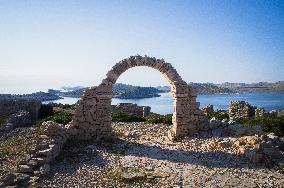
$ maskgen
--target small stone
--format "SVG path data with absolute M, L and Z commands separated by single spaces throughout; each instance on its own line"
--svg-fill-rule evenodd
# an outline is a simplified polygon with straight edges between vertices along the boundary
M 38 165 L 38 162 L 35 160 L 31 160 L 26 164 L 28 165 L 34 168 L 34 167 Z
M 170 174 L 165 172 L 160 171 L 156 171 L 151 175 L 154 177 L 156 177 L 165 178 L 170 176 Z
M 123 177 L 121 178 L 128 180 L 132 180 L 142 178 L 144 177 L 144 174 L 141 172 L 123 172 L 121 176 Z
M 228 141 L 222 141 L 218 143 L 218 146 L 222 148 L 228 148 L 232 146 L 232 143 Z
M 18 172 L 25 173 L 32 173 L 33 171 L 31 167 L 27 165 L 19 165 L 19 166 Z
M 40 174 L 44 176 L 45 175 L 48 173 L 49 173 L 50 169 L 50 165 L 48 164 L 44 164 L 46 165 L 41 166 L 39 172 L 40 170 Z
M 14 173 L 15 177 L 16 175 L 15 182 L 16 183 L 21 183 L 29 180 L 30 179 L 30 175 L 23 173 Z

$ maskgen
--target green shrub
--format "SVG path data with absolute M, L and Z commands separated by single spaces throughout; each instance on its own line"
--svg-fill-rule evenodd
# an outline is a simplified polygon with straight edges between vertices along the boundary
M 40 108 L 38 117 L 39 119 L 43 119 L 48 117 L 54 115 L 53 108 L 53 106 L 49 104 L 42 104 Z
M 115 122 L 144 122 L 145 120 L 146 119 L 141 116 L 134 115 L 126 113 L 118 112 L 113 112 L 112 115 L 112 121 Z
M 149 124 L 157 123 L 172 124 L 172 114 L 164 115 L 152 115 L 146 118 L 144 118 L 144 117 L 131 114 L 119 112 L 113 112 L 112 115 L 112 121 L 115 122 L 145 122 Z
M 214 117 L 219 120 L 222 121 L 224 119 L 229 119 L 229 115 L 227 111 L 214 111 L 214 112 L 207 115 L 207 116 L 209 120 Z
M 146 123 L 150 124 L 161 123 L 167 124 L 171 125 L 172 123 L 172 114 L 167 114 L 169 115 L 153 115 L 148 117 L 146 121 Z
M 58 103 L 59 104 L 55 103 L 52 103 L 53 108 L 54 107 L 57 107 L 63 109 L 74 109 L 74 105 L 75 107 L 74 103 L 73 105 L 68 104 L 64 104 Z
M 279 136 L 284 136 L 284 117 L 282 116 L 278 117 L 262 117 L 246 119 L 240 119 L 236 121 L 239 123 L 244 124 L 248 126 L 259 125 L 263 128 L 261 129 L 266 133 L 268 133 L 272 132 Z
M 37 122 L 37 126 L 39 126 L 43 123 L 41 122 L 49 121 L 53 121 L 57 123 L 59 123 L 65 125 L 69 123 L 70 122 L 71 122 L 73 114 L 69 113 L 65 111 L 60 111 L 62 112 L 58 112 L 51 116 L 41 120 Z

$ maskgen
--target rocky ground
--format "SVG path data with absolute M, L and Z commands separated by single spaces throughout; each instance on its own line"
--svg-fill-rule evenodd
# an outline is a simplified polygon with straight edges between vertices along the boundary
M 39 187 L 284 187 L 284 176 L 281 167 L 283 168 L 283 157 L 267 158 L 262 157 L 261 163 L 252 163 L 247 156 L 242 154 L 243 142 L 247 142 L 248 138 L 230 137 L 219 137 L 206 133 L 187 138 L 179 142 L 173 142 L 168 139 L 167 133 L 170 128 L 169 126 L 160 124 L 152 125 L 141 123 L 113 123 L 113 127 L 119 137 L 118 141 L 114 143 L 106 143 L 96 144 L 91 142 L 85 143 L 68 143 L 64 148 L 57 160 L 51 165 L 50 172 L 39 180 Z M 267 139 L 269 138 L 257 137 L 254 139 Z M 261 144 L 254 144 L 259 147 Z
M 19 164 L 21 160 L 25 159 L 29 151 L 35 148 L 36 142 L 36 141 L 35 137 L 37 133 L 35 128 L 29 128 L 25 127 L 23 128 L 17 128 L 11 131 L 7 132 L 0 132 L 0 179 L 1 179 L 5 176 L 10 173 L 14 173 L 16 170 L 18 164 Z

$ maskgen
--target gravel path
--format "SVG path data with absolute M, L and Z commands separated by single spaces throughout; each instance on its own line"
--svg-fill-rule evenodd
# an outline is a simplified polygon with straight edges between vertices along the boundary
M 121 139 L 115 144 L 74 143 L 66 146 L 59 158 L 51 167 L 50 173 L 45 177 L 40 180 L 40 187 L 280 187 L 284 185 L 284 175 L 279 173 L 268 165 L 259 165 L 253 164 L 244 157 L 237 155 L 234 147 L 220 148 L 212 148 L 210 144 L 219 140 L 222 138 L 213 138 L 206 135 L 184 139 L 182 142 L 173 142 L 169 141 L 166 135 L 170 127 L 166 125 L 146 125 L 142 123 L 117 123 L 112 125 Z

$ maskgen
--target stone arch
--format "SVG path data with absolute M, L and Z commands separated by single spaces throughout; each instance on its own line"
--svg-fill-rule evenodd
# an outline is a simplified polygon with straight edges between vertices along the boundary
M 138 56 L 132 56 L 117 63 L 113 67 L 106 75 L 106 77 L 99 86 L 92 87 L 87 89 L 81 99 L 76 103 L 75 112 L 72 123 L 77 132 L 76 138 L 81 140 L 98 139 L 96 140 L 105 139 L 111 139 L 115 136 L 111 127 L 111 101 L 114 94 L 113 91 L 113 87 L 120 75 L 130 68 L 138 66 L 147 66 L 155 69 L 162 73 L 171 85 L 171 94 L 174 99 L 174 111 L 172 119 L 173 125 L 169 135 L 172 139 L 181 138 L 190 134 L 196 133 L 207 121 L 206 117 L 199 108 L 199 103 L 196 102 L 197 92 L 180 77 L 176 70 L 171 64 L 167 63 L 162 59 L 157 59 L 153 57 L 142 56 L 136 55 Z

